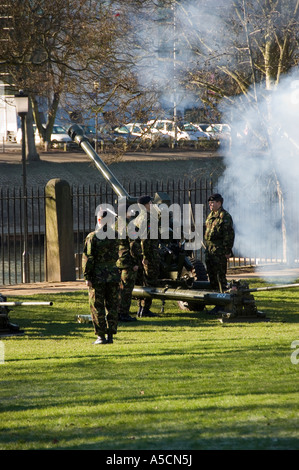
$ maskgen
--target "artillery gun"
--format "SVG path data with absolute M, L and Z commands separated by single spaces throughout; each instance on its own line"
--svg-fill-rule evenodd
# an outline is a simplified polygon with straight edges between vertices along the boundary
M 167 286 L 184 287 L 192 287 L 195 280 L 208 281 L 207 273 L 203 264 L 200 260 L 195 259 L 191 256 L 192 252 L 185 249 L 185 239 L 178 240 L 171 236 L 167 239 L 160 238 L 159 248 L 161 261 L 160 266 L 160 270 L 159 287 Z M 138 198 L 128 194 L 126 190 L 96 152 L 85 135 L 82 128 L 75 124 L 70 127 L 68 131 L 70 136 L 84 151 L 93 162 L 102 175 L 109 184 L 117 197 L 126 201 L 127 207 L 137 203 Z M 156 192 L 153 198 L 153 207 L 156 211 L 157 219 L 166 207 L 171 205 L 171 200 L 168 194 L 163 192 Z M 170 235 L 171 233 L 171 213 L 170 216 Z
M 161 264 L 160 269 L 160 275 L 156 287 L 135 286 L 132 294 L 134 298 L 143 298 L 162 299 L 162 312 L 166 300 L 176 300 L 181 308 L 196 311 L 202 311 L 208 305 L 221 306 L 219 313 L 222 322 L 239 321 L 266 320 L 265 315 L 258 310 L 252 292 L 276 289 L 299 287 L 299 284 L 291 284 L 250 289 L 247 282 L 238 280 L 231 281 L 224 292 L 211 290 L 204 264 L 199 260 L 192 258 L 190 253 L 184 249 L 184 241 L 180 240 L 168 239 L 170 240 L 161 240 L 160 247 Z M 70 127 L 68 131 L 70 136 L 83 150 L 94 163 L 96 167 L 112 188 L 116 196 L 126 199 L 128 206 L 137 202 L 137 198 L 129 195 L 125 189 L 90 144 L 81 127 L 75 124 Z M 171 205 L 169 194 L 156 192 L 152 201 L 158 212 L 161 204 Z M 78 316 L 78 322 L 91 321 L 91 317 L 87 315 Z
M 0 337 L 7 336 L 11 336 L 20 335 L 24 334 L 24 330 L 21 330 L 17 324 L 11 323 L 9 316 L 10 309 L 7 307 L 24 306 L 51 306 L 54 304 L 51 302 L 36 302 L 30 301 L 20 302 L 16 301 L 12 302 L 8 302 L 6 297 L 0 293 Z

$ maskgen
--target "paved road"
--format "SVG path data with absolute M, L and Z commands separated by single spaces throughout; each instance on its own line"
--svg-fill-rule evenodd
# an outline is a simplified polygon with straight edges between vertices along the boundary
M 151 152 L 128 152 L 119 156 L 103 154 L 103 160 L 108 164 L 115 175 L 121 182 L 130 181 L 156 181 L 208 177 L 212 174 L 223 172 L 223 157 L 217 153 L 192 150 L 184 151 L 177 149 L 161 149 Z M 49 152 L 41 152 L 39 161 L 31 161 L 27 163 L 27 186 L 44 186 L 51 178 L 60 178 L 76 185 L 87 185 L 100 182 L 101 178 L 93 163 L 87 155 L 82 151 L 67 152 L 50 150 Z M 16 147 L 12 147 L 4 153 L 0 151 L 0 186 L 5 187 L 22 186 L 22 174 L 21 151 Z
M 157 160 L 180 159 L 206 158 L 217 157 L 222 157 L 221 151 L 209 151 L 189 149 L 174 149 L 163 148 L 150 151 L 130 151 L 113 158 L 118 159 L 121 161 L 148 160 L 152 161 Z M 57 163 L 70 162 L 85 162 L 90 160 L 82 150 L 74 151 L 75 152 L 69 151 L 56 150 L 52 150 L 40 152 L 40 161 Z M 6 143 L 3 149 L 3 144 L 0 148 L 0 163 L 19 163 L 21 160 L 21 146 L 18 144 Z

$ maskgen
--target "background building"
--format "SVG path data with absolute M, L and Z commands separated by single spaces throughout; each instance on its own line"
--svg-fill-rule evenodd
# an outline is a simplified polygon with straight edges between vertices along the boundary
M 14 140 L 16 138 L 17 128 L 17 115 L 14 103 L 14 97 L 15 91 L 13 90 L 11 78 L 7 72 L 5 65 L 0 63 L 0 141 Z M 9 32 L 12 26 L 11 21 L 11 17 L 9 13 L 10 9 L 10 2 L 8 0 L 4 2 L 1 2 L 0 9 L 0 46 L 9 40 Z

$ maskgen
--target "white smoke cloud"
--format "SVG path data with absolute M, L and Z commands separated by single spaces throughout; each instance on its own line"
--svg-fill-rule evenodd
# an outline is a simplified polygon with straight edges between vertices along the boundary
M 196 63 L 199 68 L 204 64 L 205 68 L 216 59 L 218 64 L 221 64 L 222 60 L 227 61 L 227 57 L 222 51 L 228 47 L 226 41 L 231 41 L 230 37 L 225 37 L 226 28 L 223 28 L 224 15 L 228 15 L 231 5 L 231 0 L 224 2 L 214 0 L 205 3 L 201 1 L 170 2 L 163 4 L 163 8 L 156 9 L 146 16 L 132 15 L 131 20 L 135 27 L 136 35 L 141 46 L 135 69 L 143 89 L 148 91 L 155 90 L 159 92 L 159 99 L 163 106 L 170 109 L 175 103 L 178 110 L 184 111 L 184 109 L 198 105 L 200 101 L 196 94 L 179 85 L 181 73 L 185 74 L 188 69 Z M 201 37 L 207 38 L 207 46 L 203 46 L 200 54 L 197 50 Z M 218 10 L 221 9 L 221 18 Z
M 223 106 L 223 122 L 232 123 L 232 146 L 225 154 L 226 171 L 219 183 L 219 191 L 223 193 L 226 208 L 230 211 L 234 219 L 236 231 L 235 254 L 249 258 L 259 258 L 263 260 L 279 260 L 291 263 L 299 258 L 298 240 L 293 235 L 299 232 L 298 212 L 295 192 L 299 174 L 299 135 L 298 130 L 299 96 L 299 71 L 295 70 L 289 75 L 281 78 L 280 83 L 270 91 L 266 91 L 264 82 L 249 91 L 250 99 L 244 95 L 233 98 L 233 103 Z M 164 92 L 165 102 L 172 103 L 171 93 L 175 88 L 182 101 L 177 100 L 178 108 L 199 103 L 195 96 L 184 97 L 186 90 L 179 90 L 175 83 L 175 72 L 179 75 L 180 68 L 187 70 L 191 63 L 197 63 L 198 69 L 210 67 L 211 72 L 227 62 L 232 67 L 236 58 L 234 54 L 235 41 L 242 41 L 246 49 L 246 40 L 241 22 L 243 13 L 237 18 L 234 7 L 236 3 L 232 0 L 223 0 L 177 2 L 176 11 L 176 28 L 172 25 L 171 12 L 167 24 L 149 16 L 140 31 L 143 40 L 148 40 L 148 56 L 137 68 L 141 84 L 150 89 L 155 86 Z M 259 14 L 258 5 L 251 2 L 246 4 L 257 23 L 264 21 L 264 17 Z M 175 43 L 178 48 L 174 72 L 173 53 L 172 48 Z M 287 231 L 287 250 L 283 240 L 283 221 Z M 167 58 L 158 55 L 164 44 Z M 277 195 L 277 189 L 282 191 L 283 197 L 281 201 Z M 231 26 L 234 19 L 236 21 L 233 35 Z M 254 103 L 255 92 L 257 101 Z M 230 27 L 226 27 L 229 21 Z
M 297 68 L 293 73 L 281 79 L 280 83 L 269 92 L 265 90 L 265 86 L 262 82 L 256 90 L 257 103 L 247 103 L 247 108 L 243 106 L 244 96 L 235 98 L 233 105 L 225 107 L 223 115 L 228 118 L 235 114 L 236 109 L 242 109 L 242 114 L 232 120 L 232 144 L 225 156 L 226 170 L 219 184 L 219 190 L 223 192 L 225 203 L 233 215 L 236 231 L 236 250 L 239 255 L 270 260 L 278 258 L 291 264 L 298 258 L 298 241 L 295 236 L 299 228 L 296 190 L 299 174 L 299 136 L 298 129 L 299 107 L 299 72 Z M 283 219 L 284 215 L 287 232 L 287 251 L 283 241 Z M 282 190 L 283 206 L 276 194 L 277 188 Z

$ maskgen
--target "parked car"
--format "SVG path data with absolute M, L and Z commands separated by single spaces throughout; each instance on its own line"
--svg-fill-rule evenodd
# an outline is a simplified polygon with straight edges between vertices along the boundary
M 125 125 L 131 135 L 134 136 L 139 137 L 142 139 L 151 139 L 152 134 L 149 132 L 145 124 L 139 123 L 129 123 Z
M 70 144 L 74 143 L 73 142 L 72 140 L 69 136 L 65 128 L 59 125 L 55 125 L 54 124 L 53 129 L 51 136 L 51 145 L 53 148 L 57 148 L 65 143 Z M 37 128 L 35 124 L 34 123 L 33 127 L 35 139 L 35 142 L 37 145 L 41 143 L 41 138 Z M 21 143 L 22 134 L 21 129 L 18 129 L 17 134 L 17 138 L 16 136 L 17 143 Z
M 113 130 L 113 135 L 116 143 L 120 143 L 123 144 L 132 142 L 137 137 L 132 136 L 129 129 L 125 126 L 127 125 L 121 125 L 123 126 L 115 127 Z
M 168 141 L 175 139 L 175 134 L 177 141 L 187 140 L 186 141 L 194 140 L 195 142 L 198 137 L 183 130 L 177 125 L 175 131 L 175 122 L 170 120 L 150 120 L 147 124 L 152 133 L 160 132 Z
M 140 137 L 143 140 L 149 141 L 149 140 L 153 142 L 158 140 L 164 137 L 162 133 L 158 131 L 152 132 L 152 129 L 145 124 L 141 123 L 130 123 L 126 124 L 126 126 L 129 130 L 132 136 Z
M 226 139 L 224 140 L 230 139 L 231 129 L 229 125 L 227 124 L 211 124 L 207 127 L 206 131 L 210 134 L 212 138 L 221 140 L 222 139 Z
M 104 126 L 99 126 L 97 133 L 95 127 L 88 125 L 81 125 L 85 135 L 88 139 L 92 146 L 95 148 L 96 136 L 97 134 L 97 140 L 98 146 L 102 146 L 113 145 L 115 141 L 112 130 L 110 128 L 109 130 Z
M 141 123 L 128 123 L 124 125 L 114 129 L 115 136 L 116 134 L 119 139 L 126 138 L 127 142 L 133 142 L 137 143 L 146 142 L 150 143 L 151 142 L 156 142 L 159 138 L 164 136 L 159 132 L 155 133 L 150 130 L 145 124 Z
M 65 128 L 59 125 L 54 125 L 52 131 L 50 143 L 52 148 L 58 148 L 65 144 L 65 143 L 70 144 L 74 143 L 73 142 L 71 138 L 70 138 Z M 36 129 L 35 134 L 35 143 L 38 144 L 41 142 L 41 138 L 39 134 L 38 129 Z
M 199 129 L 199 130 L 203 132 L 207 132 L 207 128 L 210 127 L 210 123 L 192 123 L 192 125 L 193 125 Z
M 198 138 L 196 139 L 198 140 L 205 139 L 210 140 L 211 137 L 210 137 L 209 133 L 208 133 L 204 131 L 198 126 L 195 125 L 191 123 L 186 123 L 182 125 L 184 132 L 190 133 Z

